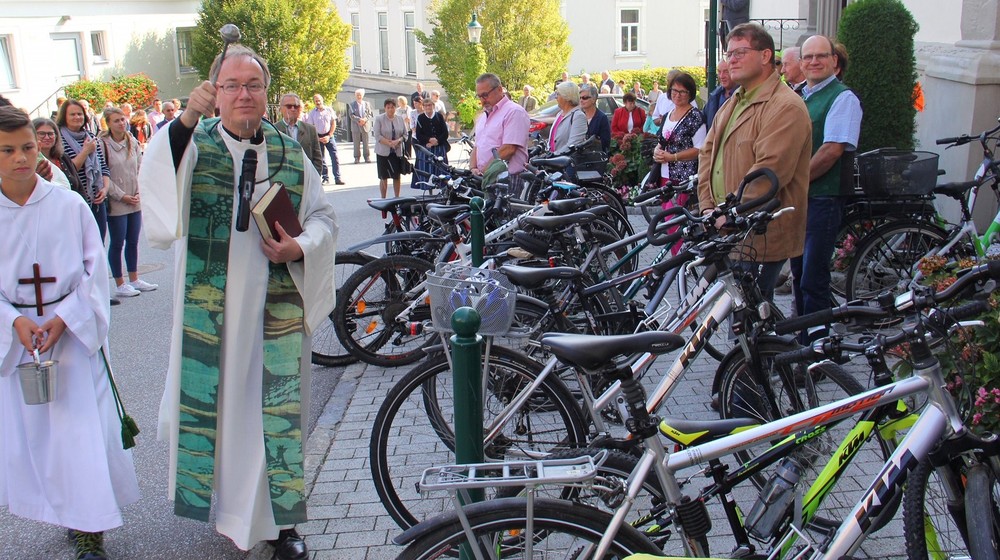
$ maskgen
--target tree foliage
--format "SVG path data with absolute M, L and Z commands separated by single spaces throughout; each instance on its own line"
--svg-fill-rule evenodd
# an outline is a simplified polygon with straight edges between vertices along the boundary
M 254 50 L 266 60 L 272 76 L 272 83 L 269 92 L 270 99 L 276 102 L 282 93 L 295 92 L 306 98 L 316 93 L 332 98 L 339 90 L 349 71 L 346 55 L 350 40 L 350 26 L 344 22 L 328 0 L 299 0 L 292 2 L 280 0 L 204 0 L 193 40 L 193 62 L 203 78 L 207 79 L 212 62 L 222 49 L 223 43 L 218 31 L 225 23 L 234 23 L 242 32 L 241 43 Z
M 914 143 L 915 118 L 916 112 L 913 105 L 913 94 L 917 77 L 914 50 L 914 39 L 918 26 L 912 15 L 899 0 L 861 0 L 848 6 L 843 13 L 838 32 L 838 40 L 844 44 L 849 54 L 849 63 L 843 81 L 854 90 L 863 104 L 864 113 L 859 141 L 859 152 L 887 146 L 911 150 Z
M 88 101 L 92 107 L 98 108 L 103 107 L 106 101 L 110 101 L 118 105 L 128 103 L 137 108 L 148 106 L 156 96 L 158 89 L 156 83 L 143 73 L 124 76 L 114 77 L 109 81 L 97 81 L 81 80 L 65 86 L 66 97 L 74 99 L 83 99 Z
M 552 83 L 567 67 L 571 50 L 568 42 L 569 28 L 561 15 L 559 0 L 432 0 L 429 23 L 434 32 L 428 35 L 420 31 L 416 32 L 430 63 L 435 66 L 439 81 L 452 99 L 458 99 L 475 87 L 468 79 L 469 60 L 475 60 L 478 54 L 468 42 L 467 26 L 474 11 L 483 27 L 481 41 L 486 71 L 497 74 L 508 89 L 515 92 L 527 84 L 537 87 Z

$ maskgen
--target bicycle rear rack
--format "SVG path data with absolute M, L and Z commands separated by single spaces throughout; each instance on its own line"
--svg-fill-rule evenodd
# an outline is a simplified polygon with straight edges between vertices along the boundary
M 594 478 L 598 470 L 593 457 L 586 454 L 576 458 L 531 460 L 455 465 L 432 467 L 425 470 L 418 484 L 418 490 L 422 493 L 437 491 L 457 491 L 477 488 L 498 487 L 535 487 L 545 484 L 558 484 L 562 485 L 580 483 Z

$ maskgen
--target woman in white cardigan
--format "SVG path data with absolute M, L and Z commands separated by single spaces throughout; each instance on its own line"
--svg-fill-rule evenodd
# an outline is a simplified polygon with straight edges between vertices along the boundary
M 549 151 L 555 154 L 564 153 L 569 147 L 582 143 L 586 137 L 588 123 L 586 117 L 579 108 L 580 96 L 579 86 L 572 82 L 566 81 L 560 83 L 555 90 L 557 95 L 556 100 L 561 112 L 557 115 L 550 131 L 549 142 Z
M 393 178 L 394 197 L 399 197 L 401 188 L 400 159 L 404 153 L 402 145 L 406 137 L 406 129 L 403 117 L 396 112 L 396 100 L 392 98 L 387 98 L 384 103 L 385 112 L 375 117 L 373 132 L 374 139 L 378 177 L 380 181 L 380 195 L 386 199 L 388 178 Z

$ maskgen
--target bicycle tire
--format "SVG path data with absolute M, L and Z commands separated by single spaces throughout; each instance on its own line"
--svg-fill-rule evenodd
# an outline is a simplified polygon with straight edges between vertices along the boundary
M 387 255 L 363 266 L 347 279 L 341 289 L 341 295 L 334 312 L 333 322 L 339 339 L 349 353 L 366 363 L 383 367 L 395 367 L 412 364 L 425 356 L 424 348 L 435 342 L 436 334 L 427 330 L 413 335 L 406 331 L 405 325 L 394 320 L 411 302 L 405 299 L 406 293 L 425 279 L 427 273 L 433 268 L 431 263 L 419 258 L 402 255 Z M 431 319 L 429 305 L 422 303 L 414 309 L 409 320 L 419 322 Z
M 590 447 L 562 450 L 551 454 L 548 458 L 555 459 L 575 458 L 589 455 L 595 458 L 596 475 L 591 484 L 562 487 L 544 487 L 536 490 L 536 496 L 579 503 L 612 515 L 625 497 L 627 481 L 638 465 L 639 457 L 618 450 Z M 629 515 L 629 525 L 637 529 L 658 548 L 661 554 L 669 556 L 681 556 L 685 554 L 683 543 L 675 534 L 672 515 L 666 512 L 653 511 L 663 506 L 664 494 L 655 473 L 649 473 L 644 480 L 641 493 L 635 497 Z M 508 487 L 500 489 L 497 498 L 524 497 L 524 489 Z M 704 551 L 709 552 L 709 541 L 707 536 L 698 539 Z M 597 460 L 602 453 L 604 458 Z
M 965 539 L 966 525 L 965 503 L 959 503 L 949 507 L 940 473 L 927 460 L 923 459 L 908 476 L 903 498 L 903 523 L 906 553 L 909 560 L 924 560 L 942 558 L 971 557 Z M 956 479 L 960 484 L 962 473 L 955 470 Z M 941 469 L 953 469 L 954 465 L 947 465 Z
M 823 468 L 830 462 L 843 466 L 839 477 L 823 481 L 834 489 L 827 491 L 820 501 L 805 503 L 804 508 L 814 510 L 814 516 L 807 529 L 822 533 L 836 528 L 858 502 L 870 484 L 870 473 L 880 468 L 890 454 L 889 445 L 875 432 L 859 446 L 849 446 L 855 453 L 838 449 L 856 423 L 846 420 L 838 424 L 828 426 L 824 432 L 812 438 L 808 445 L 799 448 L 792 454 L 802 471 L 803 491 L 818 479 Z M 866 389 L 850 373 L 832 362 L 824 362 L 816 365 L 807 375 L 797 375 L 792 368 L 782 367 L 768 375 L 769 389 L 774 391 L 781 411 L 786 415 L 861 393 Z M 778 419 L 761 407 L 747 404 L 763 398 L 760 387 L 755 387 L 741 349 L 736 347 L 719 368 L 725 369 L 720 392 L 720 416 L 724 418 L 753 417 L 763 422 Z M 771 367 L 775 355 L 799 346 L 774 340 L 769 340 L 757 344 L 757 350 L 765 367 Z M 770 469 L 751 478 L 754 487 L 762 488 Z M 742 464 L 750 460 L 756 455 L 753 449 L 734 454 Z M 892 515 L 881 518 L 873 530 L 881 529 Z M 897 500 L 889 507 L 894 512 L 899 504 Z
M 579 504 L 557 500 L 539 499 L 534 502 L 533 514 L 534 530 L 532 541 L 535 547 L 533 558 L 578 558 L 586 546 L 600 541 L 611 522 L 611 515 Z M 524 558 L 522 548 L 526 532 L 527 508 L 526 499 L 507 498 L 472 505 L 464 508 L 476 542 L 488 546 L 495 556 L 507 559 Z M 460 546 L 469 544 L 461 522 L 454 511 L 447 516 L 433 521 L 422 534 L 418 535 L 399 556 L 397 560 L 428 560 L 440 558 L 458 558 Z M 659 554 L 659 550 L 639 532 L 624 524 L 615 536 L 609 558 L 622 559 L 629 555 L 640 553 Z
M 859 244 L 846 274 L 845 291 L 848 300 L 871 299 L 883 291 L 905 289 L 908 282 L 912 279 L 914 267 L 927 252 L 945 239 L 945 233 L 937 226 L 924 221 L 908 220 L 898 220 L 883 225 L 877 228 Z
M 330 315 L 313 331 L 311 338 L 311 360 L 313 364 L 328 367 L 346 366 L 359 360 L 344 348 L 336 334 L 333 318 L 335 313 L 331 311 Z M 358 251 L 343 251 L 336 253 L 334 271 L 338 300 L 340 288 L 347 278 L 363 265 L 376 260 L 374 256 Z
M 997 506 L 1000 501 L 1000 487 L 995 474 L 989 465 L 980 463 L 974 466 L 968 471 L 965 499 L 967 524 L 969 536 L 969 547 L 973 560 L 998 560 L 998 544 L 1000 544 L 1000 511 Z
M 387 511 L 400 527 L 407 528 L 428 517 L 449 509 L 451 502 L 447 499 L 422 498 L 413 487 L 425 468 L 454 462 L 454 440 L 451 417 L 452 379 L 451 366 L 444 353 L 439 353 L 419 364 L 392 387 L 377 413 L 370 440 L 370 467 L 376 491 Z M 485 445 L 484 454 L 491 460 L 585 445 L 588 426 L 575 399 L 567 388 L 553 375 L 546 379 L 496 440 Z M 514 351 L 495 346 L 491 349 L 489 370 L 484 372 L 486 387 L 484 394 L 484 421 L 489 424 L 518 391 L 533 381 L 542 369 L 542 365 Z

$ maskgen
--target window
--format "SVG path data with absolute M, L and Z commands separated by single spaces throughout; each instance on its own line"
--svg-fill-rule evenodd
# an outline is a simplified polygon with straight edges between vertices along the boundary
M 413 12 L 406 12 L 403 14 L 404 24 L 404 28 L 406 55 L 406 74 L 410 76 L 416 76 L 416 37 L 414 32 L 415 22 L 415 16 Z
M 360 18 L 358 13 L 352 13 L 350 17 L 352 28 L 352 59 L 353 69 L 357 70 L 361 70 L 361 49 L 360 26 Z
M 6 90 L 15 89 L 17 86 L 15 79 L 13 68 L 13 60 L 10 36 L 0 35 L 0 90 Z
M 193 64 L 192 58 L 193 48 L 193 33 L 195 28 L 176 28 L 177 54 L 177 59 L 180 73 L 193 73 L 198 71 Z
M 620 11 L 620 26 L 621 30 L 620 53 L 639 53 L 639 48 L 638 34 L 639 30 L 639 9 L 624 9 Z
M 380 71 L 383 73 L 389 73 L 389 53 L 388 14 L 385 12 L 378 12 L 378 19 L 379 46 L 380 50 Z
M 91 41 L 91 50 L 94 63 L 104 63 L 108 62 L 105 40 L 105 33 L 102 31 L 96 31 L 90 33 Z

